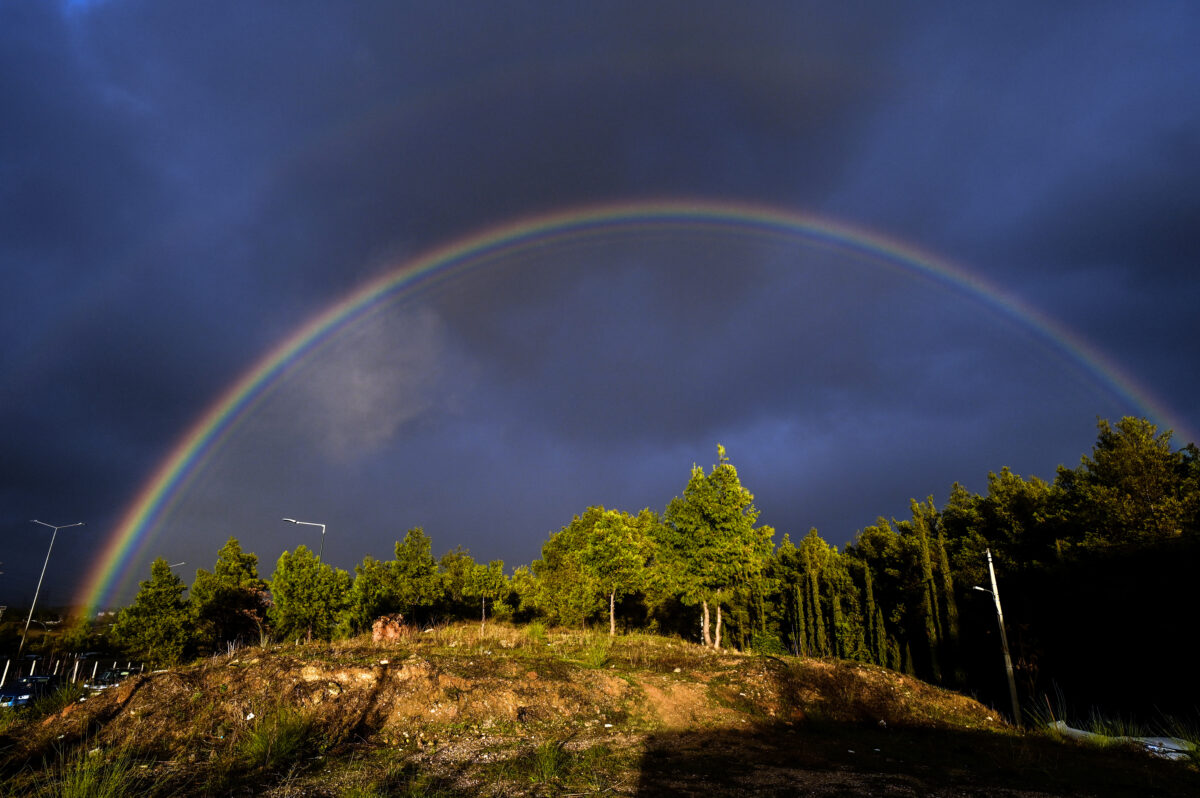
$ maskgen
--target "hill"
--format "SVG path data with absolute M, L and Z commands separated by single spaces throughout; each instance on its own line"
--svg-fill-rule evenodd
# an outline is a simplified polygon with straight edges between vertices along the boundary
M 3 774 L 9 794 L 355 796 L 410 795 L 1040 795 L 1200 795 L 1200 775 L 1193 764 L 1153 760 L 1141 752 L 1086 747 L 1012 729 L 995 712 L 968 698 L 880 668 L 847 662 L 717 653 L 679 640 L 639 635 L 622 637 L 491 624 L 415 630 L 388 644 L 366 640 L 240 649 L 180 668 L 145 674 L 103 693 L 2 721 Z M 111 778 L 110 791 L 68 792 L 61 785 L 80 782 L 99 786 Z

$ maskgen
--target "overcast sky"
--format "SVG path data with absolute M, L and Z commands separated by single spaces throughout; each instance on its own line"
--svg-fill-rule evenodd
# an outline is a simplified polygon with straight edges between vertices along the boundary
M 1154 420 L 1189 437 L 1199 426 L 1200 292 L 1200 8 L 1191 3 L 758 3 L 197 3 L 0 1 L 0 603 L 29 603 L 50 532 L 29 520 L 87 525 L 58 534 L 41 601 L 68 601 L 139 490 L 205 410 L 276 345 L 359 286 L 429 251 L 492 226 L 595 204 L 668 199 L 758 204 L 836 221 L 927 251 L 998 287 L 1114 362 L 1159 413 Z M 284 549 L 321 543 L 311 529 L 282 524 L 283 515 L 327 524 L 325 559 L 349 570 L 367 554 L 386 559 L 407 528 L 423 525 L 438 554 L 457 545 L 516 566 L 537 557 L 542 540 L 588 506 L 661 510 L 722 442 L 777 539 L 816 528 L 839 546 L 878 516 L 906 516 L 909 497 L 944 500 L 953 481 L 982 492 L 990 469 L 1052 478 L 1057 465 L 1074 466 L 1095 441 L 1095 418 L 1147 413 L 1024 322 L 969 294 L 797 237 L 632 225 L 585 241 L 552 241 L 405 297 L 368 321 L 347 326 L 275 384 L 164 513 L 132 575 L 146 579 L 150 556 L 209 569 L 228 535 L 259 555 L 264 577 Z

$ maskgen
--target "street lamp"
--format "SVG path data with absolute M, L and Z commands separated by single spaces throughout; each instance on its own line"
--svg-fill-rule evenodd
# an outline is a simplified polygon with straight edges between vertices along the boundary
M 321 531 L 321 538 L 320 551 L 318 557 L 318 562 L 321 562 L 323 557 L 323 545 L 326 525 L 322 523 L 318 523 L 302 521 L 290 518 L 283 518 L 284 521 L 294 524 L 320 527 Z
M 19 657 L 24 645 L 29 627 L 36 604 L 52 548 L 56 538 L 57 532 L 60 529 L 82 526 L 84 522 L 79 522 L 67 525 L 61 525 L 57 526 L 46 523 L 39 520 L 34 519 L 30 522 L 53 529 L 52 538 L 47 553 L 35 594 L 23 632 L 22 637 L 17 654 Z
M 1006 634 L 998 588 L 991 555 L 989 547 L 986 551 L 989 572 L 992 589 L 988 590 L 980 586 L 976 586 L 972 589 L 990 594 L 993 598 L 998 620 L 1003 653 L 1009 688 L 1014 722 L 1018 728 L 1022 725 L 1014 674 Z

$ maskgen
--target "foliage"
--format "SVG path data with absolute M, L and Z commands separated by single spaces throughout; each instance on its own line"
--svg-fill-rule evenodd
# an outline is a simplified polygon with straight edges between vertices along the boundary
M 260 641 L 264 635 L 269 605 L 266 582 L 259 578 L 257 570 L 257 555 L 243 552 L 237 539 L 231 536 L 219 551 L 213 572 L 198 568 L 190 593 L 190 599 L 200 645 L 205 650 L 217 650 L 228 642 L 251 639 Z
M 503 571 L 503 562 L 499 560 L 493 560 L 486 565 L 479 563 L 474 564 L 467 574 L 463 590 L 464 598 L 473 598 L 479 600 L 481 609 L 481 622 L 486 622 L 488 601 L 493 602 L 493 615 L 496 611 L 496 602 L 509 592 L 509 583 Z
M 1159 434 L 1155 425 L 1143 419 L 1124 417 L 1114 427 L 1106 420 L 1098 421 L 1099 435 L 1091 456 L 1084 456 L 1079 467 L 1071 471 L 1060 468 L 1057 481 L 1064 493 L 1063 503 L 1073 523 L 1079 544 L 1090 550 L 1180 537 L 1194 522 L 1200 497 L 1194 475 L 1183 452 L 1171 450 L 1169 430 Z
M 721 603 L 728 600 L 736 585 L 746 587 L 753 597 L 761 597 L 766 588 L 764 576 L 772 549 L 773 528 L 755 525 L 759 512 L 753 503 L 753 495 L 741 485 L 736 469 L 729 461 L 724 447 L 718 444 L 718 462 L 707 475 L 701 467 L 695 465 L 682 495 L 668 504 L 659 532 L 660 540 L 659 579 L 689 604 L 701 604 L 703 608 L 702 636 L 706 645 L 720 646 L 721 622 L 717 622 L 715 640 L 709 636 L 709 605 L 716 606 L 719 620 Z
M 270 611 L 270 617 L 277 634 L 284 640 L 303 638 L 310 640 L 314 637 L 328 639 L 334 630 L 338 614 L 346 607 L 351 582 L 347 573 L 322 562 L 305 546 L 301 545 L 292 553 L 285 551 L 280 557 L 270 581 L 273 604 Z
M 436 563 L 431 553 L 431 540 L 421 527 L 414 527 L 407 532 L 404 540 L 395 544 L 395 560 L 392 566 L 393 582 L 396 600 L 396 610 L 412 618 L 419 610 L 431 607 L 440 596 L 441 584 Z
M 151 564 L 151 579 L 140 583 L 139 591 L 132 604 L 119 612 L 112 630 L 112 638 L 133 656 L 158 665 L 169 665 L 181 661 L 191 650 L 194 640 L 192 617 L 188 601 L 182 597 L 187 588 L 181 579 L 173 573 L 165 559 L 158 558 Z

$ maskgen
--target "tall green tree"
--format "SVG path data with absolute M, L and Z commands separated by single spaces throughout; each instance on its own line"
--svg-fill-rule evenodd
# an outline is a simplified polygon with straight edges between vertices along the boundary
M 188 602 L 183 595 L 187 588 L 183 581 L 173 573 L 165 559 L 158 558 L 151 564 L 151 578 L 140 583 L 138 592 L 132 604 L 119 612 L 111 633 L 117 644 L 134 656 L 156 665 L 171 665 L 180 663 L 190 651 L 193 643 L 192 620 Z
M 495 605 L 509 592 L 509 581 L 504 573 L 504 565 L 502 560 L 492 560 L 487 564 L 475 563 L 468 573 L 463 590 L 464 597 L 477 599 L 480 603 L 481 629 L 486 623 L 488 601 L 493 603 L 493 614 L 495 614 Z
M 433 606 L 441 596 L 442 583 L 437 564 L 433 557 L 431 540 L 421 527 L 415 527 L 407 531 L 404 540 L 396 543 L 393 570 L 394 589 L 399 611 L 411 617 Z
M 1055 482 L 1066 493 L 1065 501 L 1069 514 L 1076 524 L 1078 537 L 1085 548 L 1098 549 L 1179 537 L 1194 520 L 1200 497 L 1189 488 L 1186 453 L 1171 450 L 1171 431 L 1158 432 L 1157 426 L 1144 419 L 1125 417 L 1114 425 L 1103 419 L 1098 422 L 1099 434 L 1091 456 L 1084 456 L 1075 470 L 1060 468 Z
M 595 570 L 586 563 L 583 553 L 587 547 L 591 532 L 604 515 L 605 508 L 596 506 L 588 508 L 546 541 L 542 548 L 542 557 L 533 561 L 530 567 L 534 579 L 523 600 L 534 607 L 550 621 L 568 626 L 581 626 L 599 611 L 604 592 Z
M 616 633 L 616 599 L 644 588 L 648 575 L 648 567 L 653 545 L 653 535 L 659 520 L 651 510 L 644 509 L 635 517 L 626 512 L 599 508 L 601 512 L 589 529 L 582 529 L 584 539 L 578 557 L 602 591 L 608 603 L 610 637 Z
M 773 529 L 767 526 L 755 526 L 759 513 L 753 502 L 753 495 L 741 485 L 736 469 L 730 461 L 723 446 L 718 445 L 718 462 L 707 472 L 695 465 L 682 495 L 671 500 L 664 514 L 659 548 L 662 563 L 675 574 L 681 597 L 686 604 L 701 605 L 701 636 L 706 646 L 720 647 L 722 601 L 726 600 L 736 583 L 747 582 L 764 573 L 773 551 Z M 717 615 L 715 640 L 710 633 L 710 606 L 715 606 Z
M 268 606 L 268 594 L 265 581 L 259 578 L 257 571 L 257 555 L 243 552 L 237 539 L 231 536 L 220 550 L 212 572 L 198 568 L 189 596 L 199 643 L 204 649 L 213 650 L 227 642 L 242 639 L 263 639 Z
M 334 568 L 318 560 L 317 556 L 302 544 L 293 552 L 284 551 L 280 557 L 269 583 L 274 603 L 271 608 L 271 620 L 276 633 L 285 641 L 300 637 L 329 639 L 333 633 L 339 616 L 348 606 L 350 594 L 350 578 L 346 571 Z
M 396 590 L 396 583 L 394 570 L 390 564 L 367 555 L 361 563 L 355 566 L 355 576 L 351 587 L 345 612 L 345 619 L 349 632 L 355 634 L 370 630 L 375 620 L 383 615 L 397 612 L 400 603 Z

